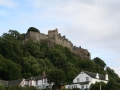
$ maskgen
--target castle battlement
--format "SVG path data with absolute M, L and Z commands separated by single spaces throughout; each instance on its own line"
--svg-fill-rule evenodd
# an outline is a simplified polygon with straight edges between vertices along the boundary
M 77 47 L 72 45 L 74 44 L 65 37 L 66 36 L 61 36 L 61 33 L 58 33 L 58 29 L 57 28 L 54 30 L 49 30 L 47 35 L 39 32 L 30 31 L 30 27 L 29 30 L 26 34 L 25 39 L 25 41 L 29 39 L 31 39 L 35 41 L 36 42 L 41 42 L 41 40 L 46 40 L 46 39 L 50 40 L 50 41 L 55 43 L 58 44 L 59 44 L 70 49 L 72 52 L 81 58 L 86 58 L 86 57 L 90 59 L 90 52 L 89 54 L 88 50 L 81 48 L 81 46 Z

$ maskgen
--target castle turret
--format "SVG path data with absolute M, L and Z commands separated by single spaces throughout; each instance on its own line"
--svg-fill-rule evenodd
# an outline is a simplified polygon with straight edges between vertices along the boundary
M 48 38 L 51 40 L 56 42 L 57 44 L 58 40 L 58 29 L 57 28 L 54 30 L 49 30 L 48 33 Z

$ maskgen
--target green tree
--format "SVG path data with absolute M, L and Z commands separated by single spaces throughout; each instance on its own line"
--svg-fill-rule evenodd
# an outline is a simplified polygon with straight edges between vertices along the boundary
M 23 72 L 22 70 L 23 74 L 23 76 L 26 78 L 33 77 L 31 76 L 36 76 L 40 74 L 40 70 L 39 65 L 36 58 L 32 57 L 33 56 L 29 56 L 27 57 L 23 57 L 22 66 L 23 64 L 22 68 Z
M 34 27 L 31 27 L 27 30 L 30 32 L 31 31 L 35 32 L 39 32 L 39 30 L 38 29 Z
M 60 84 L 64 84 L 66 78 L 65 75 L 64 71 L 60 69 L 53 69 L 49 71 L 47 75 L 48 81 L 48 82 L 53 83 L 57 86 L 62 85 Z
M 99 58 L 97 57 L 93 59 L 94 62 L 99 65 L 103 68 L 106 66 L 105 62 Z
M 101 90 L 108 90 L 106 88 L 106 84 L 103 82 L 96 82 L 95 84 L 91 84 L 90 89 L 91 90 L 100 90 L 101 87 Z

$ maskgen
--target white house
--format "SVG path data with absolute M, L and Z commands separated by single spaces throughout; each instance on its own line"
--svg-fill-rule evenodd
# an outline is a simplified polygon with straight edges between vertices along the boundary
M 49 86 L 51 85 L 47 82 L 47 80 L 46 76 L 45 71 L 43 74 L 36 77 L 33 77 L 26 79 L 26 85 L 30 86 L 34 86 L 40 89 L 44 89 Z
M 66 89 L 79 88 L 84 90 L 85 89 L 89 89 L 91 84 L 93 84 L 97 82 L 102 82 L 107 83 L 108 81 L 108 76 L 107 72 L 105 76 L 104 76 L 100 74 L 96 73 L 94 73 L 86 71 L 82 71 L 77 77 L 74 78 L 76 79 L 74 79 L 72 84 L 66 85 L 65 86 Z

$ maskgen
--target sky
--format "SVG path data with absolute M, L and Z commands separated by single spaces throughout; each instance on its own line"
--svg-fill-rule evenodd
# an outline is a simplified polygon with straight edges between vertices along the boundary
M 91 59 L 98 57 L 102 59 L 107 65 L 107 66 L 111 68 L 120 76 L 120 47 L 120 18 L 120 0 L 0 0 L 0 37 L 3 33 L 7 33 L 10 29 L 15 30 L 16 30 L 21 33 L 26 33 L 29 27 L 34 27 L 40 30 L 41 33 L 47 34 L 49 29 L 50 30 L 54 30 L 56 27 L 63 37 L 64 34 L 75 46 L 80 46 L 83 48 L 87 49 L 91 54 Z

